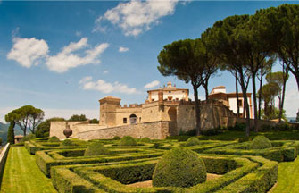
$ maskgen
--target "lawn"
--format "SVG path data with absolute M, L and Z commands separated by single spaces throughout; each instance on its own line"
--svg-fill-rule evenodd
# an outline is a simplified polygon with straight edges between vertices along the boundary
M 3 179 L 1 187 L 1 193 L 54 193 L 58 192 L 53 187 L 51 179 L 47 179 L 45 175 L 40 171 L 36 164 L 35 155 L 29 155 L 27 150 L 23 147 L 12 147 L 9 152 L 5 167 Z
M 272 193 L 297 193 L 299 189 L 299 158 L 298 158 L 293 162 L 287 162 L 281 163 L 279 164 L 278 177 L 278 181 L 277 186 L 270 191 Z

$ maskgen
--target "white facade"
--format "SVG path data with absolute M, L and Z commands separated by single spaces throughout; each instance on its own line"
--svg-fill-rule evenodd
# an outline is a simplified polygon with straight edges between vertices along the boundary
M 179 100 L 188 100 L 188 89 L 176 88 L 176 87 L 171 85 L 171 82 L 168 82 L 167 87 L 153 90 L 148 90 L 148 99 L 147 99 L 149 102 L 158 101 L 159 97 L 159 94 L 162 90 L 163 96 L 163 100 L 173 101 L 174 100 L 178 101 Z

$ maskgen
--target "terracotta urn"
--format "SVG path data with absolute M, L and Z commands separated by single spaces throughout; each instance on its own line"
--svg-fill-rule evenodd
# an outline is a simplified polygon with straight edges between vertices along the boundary
M 70 126 L 67 122 L 66 124 L 66 129 L 63 130 L 63 133 L 67 139 L 68 138 L 72 135 L 72 129 L 71 131 Z

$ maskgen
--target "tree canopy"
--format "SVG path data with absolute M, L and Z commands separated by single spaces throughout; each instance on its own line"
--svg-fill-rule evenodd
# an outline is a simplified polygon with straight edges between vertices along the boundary
M 36 129 L 36 128 L 41 121 L 43 120 L 44 116 L 44 112 L 40 109 L 33 107 L 35 106 L 29 105 L 25 105 L 21 107 L 17 109 L 16 109 L 9 113 L 5 115 L 5 121 L 8 122 L 13 122 L 21 127 L 21 131 L 22 129 L 25 137 L 27 134 L 27 129 L 33 133 L 35 133 Z

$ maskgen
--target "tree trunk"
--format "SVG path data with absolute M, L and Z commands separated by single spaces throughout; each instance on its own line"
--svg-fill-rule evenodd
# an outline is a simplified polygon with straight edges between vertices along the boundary
M 238 73 L 240 74 L 240 83 L 242 91 L 244 102 L 244 113 L 246 116 L 245 115 L 246 121 L 246 126 L 245 133 L 246 137 L 249 137 L 250 133 L 250 116 L 249 107 L 247 99 L 247 95 L 245 83 L 244 79 L 243 72 Z
M 260 84 L 260 88 L 259 92 L 260 90 L 259 95 L 259 110 L 258 113 L 259 111 L 258 115 L 258 119 L 261 120 L 261 114 L 262 100 L 262 72 L 261 75 Z
M 237 71 L 235 75 L 236 79 L 236 92 L 237 96 L 236 94 L 237 98 L 237 117 L 239 118 L 240 111 L 238 101 L 239 101 L 238 88 L 237 74 Z
M 254 72 L 252 75 L 253 96 L 253 100 L 254 114 L 254 122 L 253 126 L 255 131 L 258 132 L 257 123 L 257 116 L 258 118 L 257 111 L 257 106 L 256 91 L 256 86 L 255 79 L 256 75 Z
M 198 137 L 201 133 L 201 127 L 200 114 L 200 110 L 198 98 L 198 91 L 196 85 L 192 84 L 193 86 L 194 91 L 195 103 L 195 116 L 196 126 L 195 124 L 196 128 L 196 134 Z
M 279 103 L 279 109 L 278 122 L 282 122 L 281 121 L 283 110 L 284 102 L 285 98 L 286 86 L 288 75 L 288 71 L 285 67 L 285 69 L 283 69 L 284 74 L 283 81 L 284 81 L 283 83 L 282 94 L 281 99 Z
M 207 102 L 209 98 L 208 86 L 208 83 L 204 84 L 203 85 L 203 86 L 205 90 L 205 98 Z
M 299 71 L 297 71 L 294 73 L 291 71 L 294 75 L 297 83 L 298 92 L 299 90 Z

